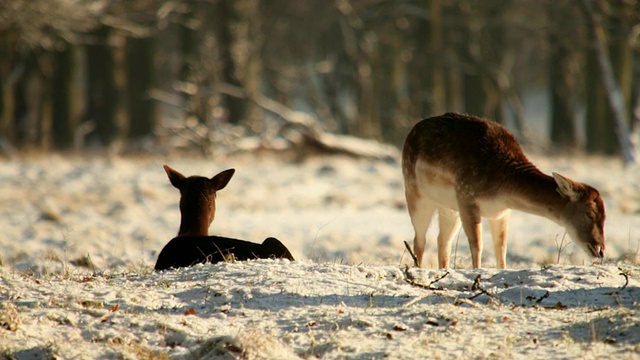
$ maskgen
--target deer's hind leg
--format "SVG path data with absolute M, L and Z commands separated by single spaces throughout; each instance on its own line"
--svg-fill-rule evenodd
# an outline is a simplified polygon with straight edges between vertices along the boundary
M 482 234 L 482 228 L 480 211 L 478 206 L 473 199 L 466 198 L 458 195 L 458 203 L 460 216 L 463 228 L 467 236 L 471 254 L 472 264 L 474 268 L 481 268 L 481 258 L 483 249 Z
M 510 216 L 510 211 L 506 210 L 500 217 L 494 219 L 490 219 L 489 222 L 494 246 L 494 250 L 496 259 L 496 264 L 497 268 L 506 269 L 507 236 L 507 226 L 508 220 Z
M 451 243 L 453 238 L 460 228 L 461 223 L 459 214 L 455 210 L 443 208 L 438 208 L 439 228 L 439 233 L 437 241 L 438 249 L 438 260 L 440 268 L 448 268 L 451 254 Z
M 426 233 L 429 227 L 431 220 L 436 209 L 436 205 L 427 198 L 418 196 L 407 192 L 406 197 L 410 218 L 415 232 L 414 241 L 414 246 L 413 250 L 417 258 L 417 263 L 419 267 L 421 267 L 426 240 Z

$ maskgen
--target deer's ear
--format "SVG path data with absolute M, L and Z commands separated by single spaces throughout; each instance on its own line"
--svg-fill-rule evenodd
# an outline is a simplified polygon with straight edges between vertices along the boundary
M 181 189 L 182 186 L 186 177 L 182 174 L 176 170 L 172 168 L 167 165 L 163 165 L 163 167 L 170 181 L 173 186 L 179 189 Z
M 575 183 L 569 179 L 557 173 L 553 172 L 552 174 L 555 181 L 558 186 L 557 191 L 562 195 L 572 201 L 578 200 L 580 193 L 578 188 L 577 190 Z
M 235 169 L 228 169 L 218 174 L 211 178 L 211 181 L 212 185 L 216 191 L 223 189 L 227 185 L 234 174 L 235 173 Z

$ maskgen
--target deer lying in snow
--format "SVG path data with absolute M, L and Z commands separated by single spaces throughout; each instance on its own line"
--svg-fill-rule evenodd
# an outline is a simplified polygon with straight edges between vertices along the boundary
M 480 268 L 483 247 L 481 233 L 481 217 L 489 219 L 498 268 L 506 268 L 506 244 L 507 224 L 510 208 L 545 217 L 565 227 L 568 234 L 589 254 L 602 259 L 605 253 L 604 223 L 605 219 L 604 203 L 598 191 L 588 185 L 573 181 L 557 173 L 548 176 L 536 168 L 527 158 L 513 135 L 501 125 L 478 118 L 451 113 L 422 120 L 415 125 L 408 135 L 403 148 L 402 165 L 408 209 L 415 232 L 413 250 L 421 267 L 427 232 L 432 217 L 437 209 L 439 215 L 438 256 L 439 268 L 449 267 L 452 240 L 461 223 L 469 242 L 473 267 Z
M 261 244 L 218 236 L 208 236 L 208 229 L 214 219 L 216 207 L 215 205 L 216 193 L 227 185 L 234 173 L 234 169 L 225 170 L 210 179 L 205 177 L 197 176 L 186 177 L 179 172 L 164 164 L 165 170 L 172 185 L 181 191 L 180 203 L 181 221 L 178 235 L 167 244 L 160 253 L 155 266 L 156 271 L 172 268 L 187 267 L 199 263 L 209 262 L 213 263 L 230 260 L 246 260 L 260 258 L 285 258 L 293 261 L 291 253 L 280 241 L 274 238 L 268 238 Z

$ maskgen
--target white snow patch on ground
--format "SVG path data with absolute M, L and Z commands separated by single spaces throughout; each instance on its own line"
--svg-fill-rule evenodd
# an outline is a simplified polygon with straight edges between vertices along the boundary
M 537 158 L 533 160 L 544 172 L 556 171 L 600 189 L 607 207 L 607 261 L 596 265 L 567 237 L 561 245 L 564 229 L 546 219 L 514 212 L 509 227 L 508 271 L 496 270 L 489 233 L 485 231 L 484 270 L 470 270 L 469 252 L 463 232 L 454 243 L 454 270 L 436 270 L 435 226 L 430 230 L 425 255 L 427 269 L 404 268 L 410 261 L 402 243 L 414 236 L 404 203 L 400 164 L 322 156 L 295 163 L 268 156 L 235 156 L 209 160 L 190 158 L 67 158 L 52 156 L 0 161 L 0 354 L 10 358 L 217 358 L 385 358 L 639 358 L 640 348 L 640 271 L 638 254 L 640 243 L 640 170 L 623 168 L 619 161 L 603 158 Z M 151 271 L 159 250 L 175 235 L 179 224 L 178 191 L 171 187 L 161 166 L 166 163 L 186 174 L 211 176 L 229 167 L 238 169 L 228 187 L 218 193 L 216 218 L 210 233 L 259 242 L 272 235 L 287 245 L 297 261 L 257 261 L 199 266 L 161 273 Z

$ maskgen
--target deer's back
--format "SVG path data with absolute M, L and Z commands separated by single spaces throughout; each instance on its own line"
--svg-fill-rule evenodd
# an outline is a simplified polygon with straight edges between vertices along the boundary
M 406 179 L 411 181 L 416 179 L 416 171 L 422 171 L 423 179 L 438 181 L 443 185 L 465 189 L 475 194 L 496 192 L 504 182 L 525 172 L 535 173 L 539 172 L 527 159 L 514 136 L 501 125 L 474 117 L 452 113 L 425 119 L 416 124 L 407 137 L 403 150 L 403 171 Z

